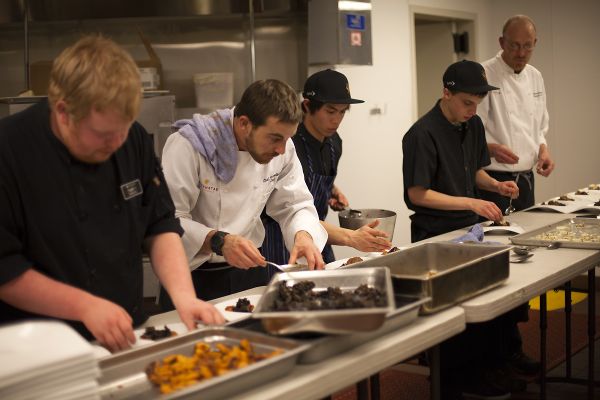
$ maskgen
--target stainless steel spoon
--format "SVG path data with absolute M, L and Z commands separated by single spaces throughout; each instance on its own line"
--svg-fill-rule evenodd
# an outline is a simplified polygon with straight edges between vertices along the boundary
M 530 254 L 534 249 L 535 251 L 535 247 L 523 246 L 516 246 L 512 249 L 515 254 L 518 255 L 522 256 Z
M 552 242 L 546 246 L 546 249 L 551 250 L 557 249 L 561 247 L 561 242 Z
M 513 198 L 511 197 L 510 196 L 509 204 L 505 211 L 504 210 L 504 215 L 508 216 L 509 215 L 513 212 L 515 211 L 515 209 L 512 205 Z
M 535 254 L 529 253 L 528 254 L 522 255 L 515 255 L 510 257 L 509 260 L 512 263 L 522 263 L 524 262 L 533 256 Z
M 305 271 L 309 270 L 309 269 L 308 265 L 302 264 L 290 264 L 280 265 L 266 260 L 266 264 L 272 266 L 283 272 Z

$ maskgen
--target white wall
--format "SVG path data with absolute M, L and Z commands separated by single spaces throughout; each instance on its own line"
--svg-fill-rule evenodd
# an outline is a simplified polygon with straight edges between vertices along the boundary
M 402 137 L 415 120 L 416 108 L 412 98 L 414 81 L 413 76 L 414 64 L 409 6 L 435 7 L 473 13 L 477 15 L 479 25 L 489 26 L 489 1 L 468 0 L 442 1 L 372 0 L 373 66 L 338 66 L 338 70 L 348 76 L 352 95 L 365 100 L 365 104 L 353 105 L 339 130 L 345 144 L 336 183 L 346 193 L 353 208 L 381 208 L 396 211 L 398 215 L 394 237 L 394 244 L 399 245 L 410 243 L 410 229 L 409 212 L 404 203 L 403 196 L 402 161 Z M 336 248 L 336 256 L 340 258 L 356 254 L 355 250 L 347 248 Z M 369 111 L 375 107 L 379 107 L 385 112 L 381 115 L 370 115 Z M 337 224 L 337 213 L 329 212 L 328 222 Z M 485 40 L 478 40 L 477 54 L 484 53 L 481 43 L 490 42 Z M 488 36 L 479 32 L 480 38 Z
M 529 15 L 536 22 L 538 42 L 530 63 L 541 71 L 545 81 L 550 119 L 550 131 L 548 137 L 549 147 L 557 165 L 554 173 L 548 179 L 540 178 L 536 179 L 536 196 L 539 201 L 600 180 L 600 132 L 598 128 L 597 117 L 600 111 L 600 101 L 598 97 L 600 90 L 600 37 L 600 2 L 596 0 L 532 0 L 527 1 L 507 0 L 491 2 L 494 25 L 498 27 L 496 36 L 500 36 L 502 25 L 506 18 L 517 13 Z M 493 55 L 495 51 L 487 55 Z
M 417 107 L 412 98 L 414 88 L 411 7 L 422 7 L 472 13 L 476 15 L 475 39 L 475 53 L 481 61 L 493 56 L 498 50 L 497 39 L 506 18 L 514 14 L 521 13 L 531 16 L 537 24 L 539 42 L 531 62 L 544 74 L 549 102 L 550 123 L 549 146 L 558 164 L 555 173 L 548 179 L 539 178 L 536 194 L 540 200 L 592 182 L 600 182 L 600 137 L 595 116 L 600 113 L 600 46 L 597 41 L 600 37 L 600 2 L 596 0 L 437 0 L 372 0 L 373 42 L 373 66 L 337 66 L 339 70 L 348 76 L 353 95 L 368 102 L 351 107 L 340 129 L 344 144 L 344 154 L 341 160 L 337 182 L 346 194 L 354 208 L 384 208 L 398 212 L 394 241 L 397 246 L 410 243 L 410 213 L 403 202 L 402 157 L 401 141 L 404 134 L 415 120 Z M 347 248 L 335 248 L 338 258 L 356 254 L 355 250 Z M 384 115 L 371 116 L 368 111 L 377 106 L 382 108 Z M 337 224 L 337 214 L 331 212 L 327 220 Z

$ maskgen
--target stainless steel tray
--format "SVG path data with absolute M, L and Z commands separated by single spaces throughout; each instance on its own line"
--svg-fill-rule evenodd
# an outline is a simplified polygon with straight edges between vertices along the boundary
M 371 268 L 362 270 L 348 271 L 305 271 L 276 274 L 272 279 L 252 314 L 252 318 L 260 319 L 267 332 L 274 334 L 289 334 L 301 332 L 316 332 L 336 334 L 371 331 L 377 329 L 384 323 L 386 315 L 394 310 L 394 297 L 389 270 L 385 268 Z M 289 286 L 306 280 L 315 282 L 315 291 L 325 290 L 329 287 L 340 287 L 343 291 L 353 290 L 363 283 L 386 294 L 387 306 L 383 307 L 325 310 L 293 311 L 272 311 L 274 302 L 277 295 L 279 282 L 286 281 Z
M 570 218 L 530 231 L 509 238 L 514 244 L 532 246 L 546 246 L 554 242 L 560 242 L 562 247 L 592 249 L 600 249 L 600 220 L 596 219 L 574 218 Z
M 509 277 L 509 251 L 512 246 L 502 245 L 492 245 L 443 242 L 423 244 L 375 258 L 345 266 L 342 270 L 379 266 L 386 266 L 390 269 L 394 291 L 401 294 L 420 294 L 432 299 L 423 305 L 421 311 L 426 314 L 441 310 L 499 285 Z
M 307 345 L 290 340 L 227 327 L 216 327 L 191 332 L 187 334 L 163 340 L 155 345 L 127 351 L 99 361 L 101 376 L 99 380 L 101 399 L 144 399 L 155 398 L 164 399 L 187 398 L 208 400 L 226 398 L 262 383 L 275 379 L 288 373 L 294 366 L 300 353 L 307 349 Z M 238 370 L 231 371 L 223 375 L 206 380 L 167 395 L 162 395 L 159 391 L 148 379 L 145 372 L 146 367 L 153 361 L 157 361 L 168 355 L 177 353 L 187 355 L 192 355 L 195 343 L 202 341 L 211 344 L 223 343 L 227 345 L 237 344 L 243 339 L 249 339 L 256 352 L 269 352 L 277 348 L 285 350 L 282 354 L 258 362 Z
M 385 323 L 375 331 L 341 335 L 313 334 L 298 334 L 291 336 L 291 339 L 307 345 L 307 349 L 301 353 L 298 362 L 301 364 L 309 364 L 318 362 L 347 350 L 355 347 L 408 325 L 417 319 L 419 310 L 422 305 L 431 299 L 428 297 L 423 297 L 407 295 L 395 295 L 395 310 L 386 315 Z M 251 319 L 234 322 L 233 326 L 243 329 L 261 332 L 265 332 L 264 328 L 259 320 Z

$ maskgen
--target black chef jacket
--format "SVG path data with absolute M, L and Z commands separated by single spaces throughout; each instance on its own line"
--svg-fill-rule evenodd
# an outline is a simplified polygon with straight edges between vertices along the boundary
M 51 131 L 48 101 L 43 101 L 17 114 L 0 120 L 0 285 L 9 282 L 31 268 L 59 281 L 79 288 L 119 304 L 132 316 L 135 326 L 146 319 L 142 309 L 143 294 L 142 241 L 147 237 L 166 232 L 184 233 L 174 215 L 174 207 L 158 162 L 155 156 L 151 139 L 141 125 L 134 123 L 124 144 L 107 162 L 94 165 L 76 161 Z M 0 322 L 39 317 L 15 308 L 0 301 Z M 80 333 L 89 338 L 90 334 L 81 323 L 70 322 Z
M 418 186 L 452 196 L 469 197 L 473 198 L 478 197 L 475 179 L 478 170 L 490 164 L 484 128 L 480 118 L 476 115 L 464 123 L 457 126 L 450 123 L 443 114 L 438 100 L 435 106 L 412 126 L 403 139 L 403 160 L 404 198 L 408 208 L 416 212 L 410 217 L 416 228 L 429 232 L 428 237 L 444 233 L 476 223 L 478 219 L 477 215 L 469 210 L 440 210 L 417 206 L 411 202 L 408 196 L 408 188 Z
M 338 133 L 336 133 L 330 137 L 326 138 L 321 142 L 310 134 L 306 129 L 305 125 L 301 123 L 298 128 L 296 134 L 292 137 L 296 150 L 297 155 L 301 163 L 306 181 L 309 174 L 307 151 L 308 149 L 312 162 L 313 172 L 320 175 L 331 176 L 336 172 L 342 152 L 342 140 Z M 335 155 L 332 161 L 330 143 L 333 147 Z M 301 135 L 306 139 L 306 147 L 305 145 Z

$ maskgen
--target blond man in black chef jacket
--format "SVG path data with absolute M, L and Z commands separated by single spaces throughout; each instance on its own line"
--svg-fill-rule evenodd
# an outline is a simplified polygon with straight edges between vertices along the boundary
M 130 55 L 109 39 L 89 35 L 62 52 L 54 62 L 50 79 L 49 98 L 21 112 L 0 121 L 0 323 L 32 318 L 55 318 L 65 320 L 86 337 L 96 339 L 111 350 L 125 349 L 134 341 L 133 326 L 144 323 L 143 303 L 142 248 L 147 249 L 156 273 L 171 295 L 181 318 L 188 328 L 194 328 L 196 320 L 212 323 L 223 323 L 223 318 L 213 306 L 196 299 L 180 237 L 182 232 L 149 136 L 141 126 L 134 122 L 140 107 L 141 87 L 138 70 Z

